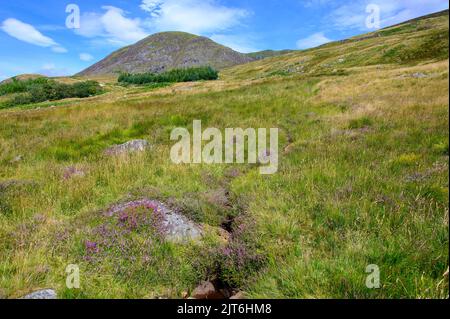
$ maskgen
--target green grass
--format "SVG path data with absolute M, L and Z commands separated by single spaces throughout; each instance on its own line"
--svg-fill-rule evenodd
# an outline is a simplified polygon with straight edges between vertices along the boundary
M 110 93 L 88 100 L 66 101 L 54 108 L 28 109 L 16 108 L 0 112 L 0 291 L 12 299 L 38 288 L 54 287 L 62 298 L 180 298 L 184 292 L 190 292 L 203 280 L 218 276 L 225 283 L 242 290 L 251 298 L 448 298 L 448 283 L 442 276 L 448 268 L 448 122 L 448 60 L 439 55 L 421 55 L 420 63 L 406 64 L 395 62 L 374 67 L 364 61 L 355 69 L 356 62 L 348 57 L 366 54 L 367 60 L 375 59 L 372 38 L 352 44 L 348 43 L 266 59 L 224 71 L 219 81 L 200 82 L 191 87 L 187 82 L 154 89 L 113 86 Z M 280 128 L 280 166 L 277 175 L 261 176 L 256 165 L 173 165 L 170 160 L 170 131 L 177 126 L 191 128 L 194 119 L 201 119 L 203 127 Z M 171 244 L 158 239 L 151 228 L 137 229 L 118 238 L 126 250 L 106 245 L 94 261 L 87 259 L 86 241 L 102 241 L 95 231 L 99 225 L 117 226 L 102 214 L 111 204 L 141 197 L 153 198 L 173 205 L 194 221 L 214 230 L 233 216 L 235 235 L 225 250 L 213 231 L 201 243 Z M 143 137 L 153 145 L 153 149 L 127 157 L 113 158 L 101 155 L 108 146 Z M 65 287 L 65 269 L 68 264 L 79 264 L 81 272 L 81 290 L 70 290 Z M 381 274 L 381 288 L 374 290 L 365 287 L 366 266 L 378 264 Z M 304 63 L 310 71 L 282 76 L 269 75 Z M 86 172 L 84 177 L 64 179 L 64 171 L 73 165 Z M 390 35 L 398 43 L 410 41 L 410 32 L 397 32 Z M 225 208 L 216 197 L 222 192 L 228 192 L 229 205 Z M 334 62 L 347 73 L 338 76 L 333 75 L 334 66 L 322 66 Z M 434 75 L 418 79 L 407 76 L 418 72 Z M 13 161 L 17 155 L 23 155 L 22 161 Z M 343 51 L 347 59 L 338 63 Z M 305 62 L 305 54 L 316 56 Z

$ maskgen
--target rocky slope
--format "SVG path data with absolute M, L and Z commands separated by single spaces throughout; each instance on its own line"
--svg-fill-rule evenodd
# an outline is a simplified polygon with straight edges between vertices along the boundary
M 99 62 L 95 64 L 78 74 L 84 76 L 111 74 L 123 72 L 135 73 L 146 72 L 161 72 L 176 68 L 181 68 L 207 65 L 219 69 L 253 61 L 253 58 L 216 43 L 210 39 L 182 32 L 165 32 L 152 35 L 144 39 L 133 45 L 118 50 Z

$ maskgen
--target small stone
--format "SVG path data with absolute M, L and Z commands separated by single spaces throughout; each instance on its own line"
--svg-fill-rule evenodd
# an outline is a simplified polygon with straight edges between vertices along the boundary
M 193 291 L 191 297 L 195 298 L 196 299 L 224 299 L 224 297 L 221 293 L 217 291 L 212 283 L 208 281 L 204 281 Z
M 125 154 L 136 152 L 142 152 L 149 148 L 150 146 L 149 142 L 145 140 L 133 140 L 122 144 L 113 146 L 105 150 L 105 155 L 112 156 L 120 155 Z
M 415 73 L 411 75 L 413 78 L 426 78 L 427 76 L 426 74 L 419 72 Z
M 9 162 L 12 164 L 18 163 L 19 162 L 23 160 L 23 156 L 21 155 L 19 155 L 15 157 Z
M 66 180 L 67 180 L 78 177 L 80 178 L 85 176 L 85 172 L 82 170 L 73 166 L 69 166 L 64 170 L 63 179 Z
M 230 298 L 230 299 L 241 300 L 246 299 L 243 292 L 240 291 L 238 292 L 231 297 Z
M 45 289 L 43 290 L 39 290 L 29 294 L 21 298 L 22 299 L 57 299 L 57 295 L 55 290 L 51 289 Z
M 187 291 L 183 291 L 181 294 L 182 299 L 186 299 L 190 296 L 189 295 Z

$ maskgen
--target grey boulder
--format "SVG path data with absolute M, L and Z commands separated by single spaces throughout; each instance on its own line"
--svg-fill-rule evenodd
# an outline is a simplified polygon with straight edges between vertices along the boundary
M 39 290 L 31 293 L 21 298 L 22 299 L 57 299 L 57 294 L 55 290 L 51 289 L 45 289 L 43 290 Z
M 117 145 L 112 146 L 105 150 L 105 155 L 112 156 L 114 156 L 126 154 L 138 152 L 142 152 L 149 148 L 150 146 L 149 142 L 145 140 L 133 140 L 123 144 Z

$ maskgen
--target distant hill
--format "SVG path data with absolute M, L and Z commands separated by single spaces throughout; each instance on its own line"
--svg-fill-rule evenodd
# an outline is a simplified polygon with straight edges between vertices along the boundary
M 278 51 L 274 50 L 263 50 L 265 51 L 261 51 L 249 53 L 246 55 L 257 60 L 278 56 L 290 53 L 295 52 L 294 50 L 282 50 Z
M 43 77 L 47 77 L 46 76 L 38 74 L 22 74 L 4 80 L 0 82 L 0 84 L 2 84 L 9 83 L 13 81 L 13 79 L 20 80 L 26 80 L 39 78 Z
M 86 76 L 113 74 L 123 72 L 133 73 L 148 72 L 153 72 L 158 73 L 175 68 L 181 68 L 207 65 L 219 69 L 228 67 L 252 61 L 254 58 L 238 52 L 217 43 L 208 38 L 182 32 L 165 32 L 152 35 L 144 39 L 133 45 L 125 47 L 111 54 L 104 59 L 81 72 L 77 75 Z

